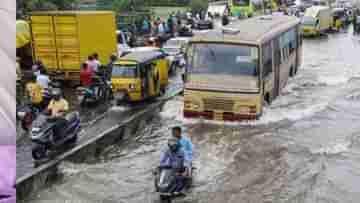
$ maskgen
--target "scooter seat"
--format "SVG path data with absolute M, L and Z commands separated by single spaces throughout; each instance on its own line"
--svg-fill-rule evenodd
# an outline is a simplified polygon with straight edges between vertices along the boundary
M 74 112 L 67 114 L 65 118 L 69 123 L 70 123 L 74 122 L 77 118 L 77 112 Z

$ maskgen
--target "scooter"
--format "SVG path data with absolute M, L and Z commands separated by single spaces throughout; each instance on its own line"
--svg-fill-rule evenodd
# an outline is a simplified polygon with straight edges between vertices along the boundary
M 57 135 L 56 139 L 54 136 L 54 129 L 57 120 L 53 119 L 48 116 L 44 114 L 40 114 L 36 120 L 33 123 L 31 131 L 31 140 L 33 144 L 32 151 L 32 156 L 36 164 L 45 161 L 50 157 L 52 152 L 56 152 L 62 149 L 75 145 L 77 141 L 79 133 L 81 129 L 80 122 L 80 117 L 78 112 L 73 112 L 68 114 L 65 118 L 67 122 L 62 132 L 62 135 Z
M 89 87 L 78 87 L 77 90 L 78 100 L 81 106 L 85 106 L 89 104 L 92 104 L 102 102 L 106 102 L 110 101 L 113 97 L 111 85 L 111 81 L 106 81 L 102 78 L 96 75 L 93 79 L 93 84 Z
M 159 167 L 153 171 L 154 179 L 154 183 L 156 191 L 159 195 L 161 203 L 171 203 L 173 198 L 177 197 L 174 193 L 176 188 L 176 170 L 170 167 L 164 166 L 166 167 Z M 187 189 L 191 186 L 192 182 L 192 174 L 191 172 L 190 176 L 186 177 L 185 181 L 185 188 L 188 188 Z
M 57 82 L 53 82 L 51 83 L 50 84 L 50 88 L 48 89 L 43 90 L 43 100 L 41 104 L 39 107 L 35 107 L 35 106 L 29 103 L 21 106 L 17 109 L 17 111 L 16 115 L 17 119 L 21 121 L 21 126 L 23 130 L 27 132 L 29 131 L 34 120 L 37 118 L 38 114 L 46 108 L 50 102 L 52 98 L 51 92 L 53 88 L 57 88 L 61 85 Z
M 27 132 L 30 130 L 32 122 L 35 120 L 40 111 L 39 109 L 34 106 L 30 104 L 26 104 L 28 105 L 21 106 L 17 109 L 16 118 L 21 121 L 21 126 L 23 130 Z

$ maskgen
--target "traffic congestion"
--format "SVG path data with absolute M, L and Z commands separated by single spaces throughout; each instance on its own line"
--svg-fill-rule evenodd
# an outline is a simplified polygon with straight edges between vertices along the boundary
M 158 202 L 202 202 L 206 203 L 231 202 L 332 202 L 351 203 L 360 198 L 359 182 L 360 120 L 360 65 L 358 57 L 360 52 L 360 2 L 344 1 L 262 1 L 231 0 L 209 2 L 201 9 L 195 9 L 191 3 L 184 9 L 172 10 L 159 7 L 149 12 L 118 13 L 113 11 L 75 9 L 66 11 L 36 10 L 18 16 L 16 24 L 17 67 L 17 104 L 16 108 L 17 128 L 17 189 L 28 179 L 32 181 L 39 175 L 56 165 L 59 178 L 46 181 L 53 183 L 33 187 L 30 193 L 18 199 L 22 202 L 127 202 L 131 203 Z M 104 137 L 123 126 L 133 129 L 123 135 L 120 142 L 103 144 L 91 160 L 73 161 L 65 156 L 73 157 L 83 148 L 89 147 L 98 135 Z M 134 119 L 135 127 L 127 126 Z

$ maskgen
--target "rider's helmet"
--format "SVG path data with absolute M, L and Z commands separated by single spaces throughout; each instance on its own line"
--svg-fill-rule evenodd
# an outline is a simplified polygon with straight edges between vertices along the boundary
M 62 92 L 60 88 L 54 88 L 51 93 L 53 98 L 57 101 L 59 101 L 60 100 L 62 96 Z
M 110 57 L 110 61 L 114 62 L 115 60 L 116 62 L 117 56 L 114 52 Z
M 173 137 L 169 138 L 168 142 L 168 146 L 169 148 L 172 152 L 176 152 L 180 147 L 180 145 L 178 139 L 177 139 Z

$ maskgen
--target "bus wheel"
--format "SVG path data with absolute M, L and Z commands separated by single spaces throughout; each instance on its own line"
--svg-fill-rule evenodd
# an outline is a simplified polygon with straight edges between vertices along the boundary
M 295 71 L 293 67 L 293 65 L 290 69 L 290 71 L 289 76 L 292 77 L 295 75 Z
M 267 106 L 271 104 L 272 100 L 270 94 L 271 93 L 267 93 L 264 98 L 264 102 L 263 103 Z

